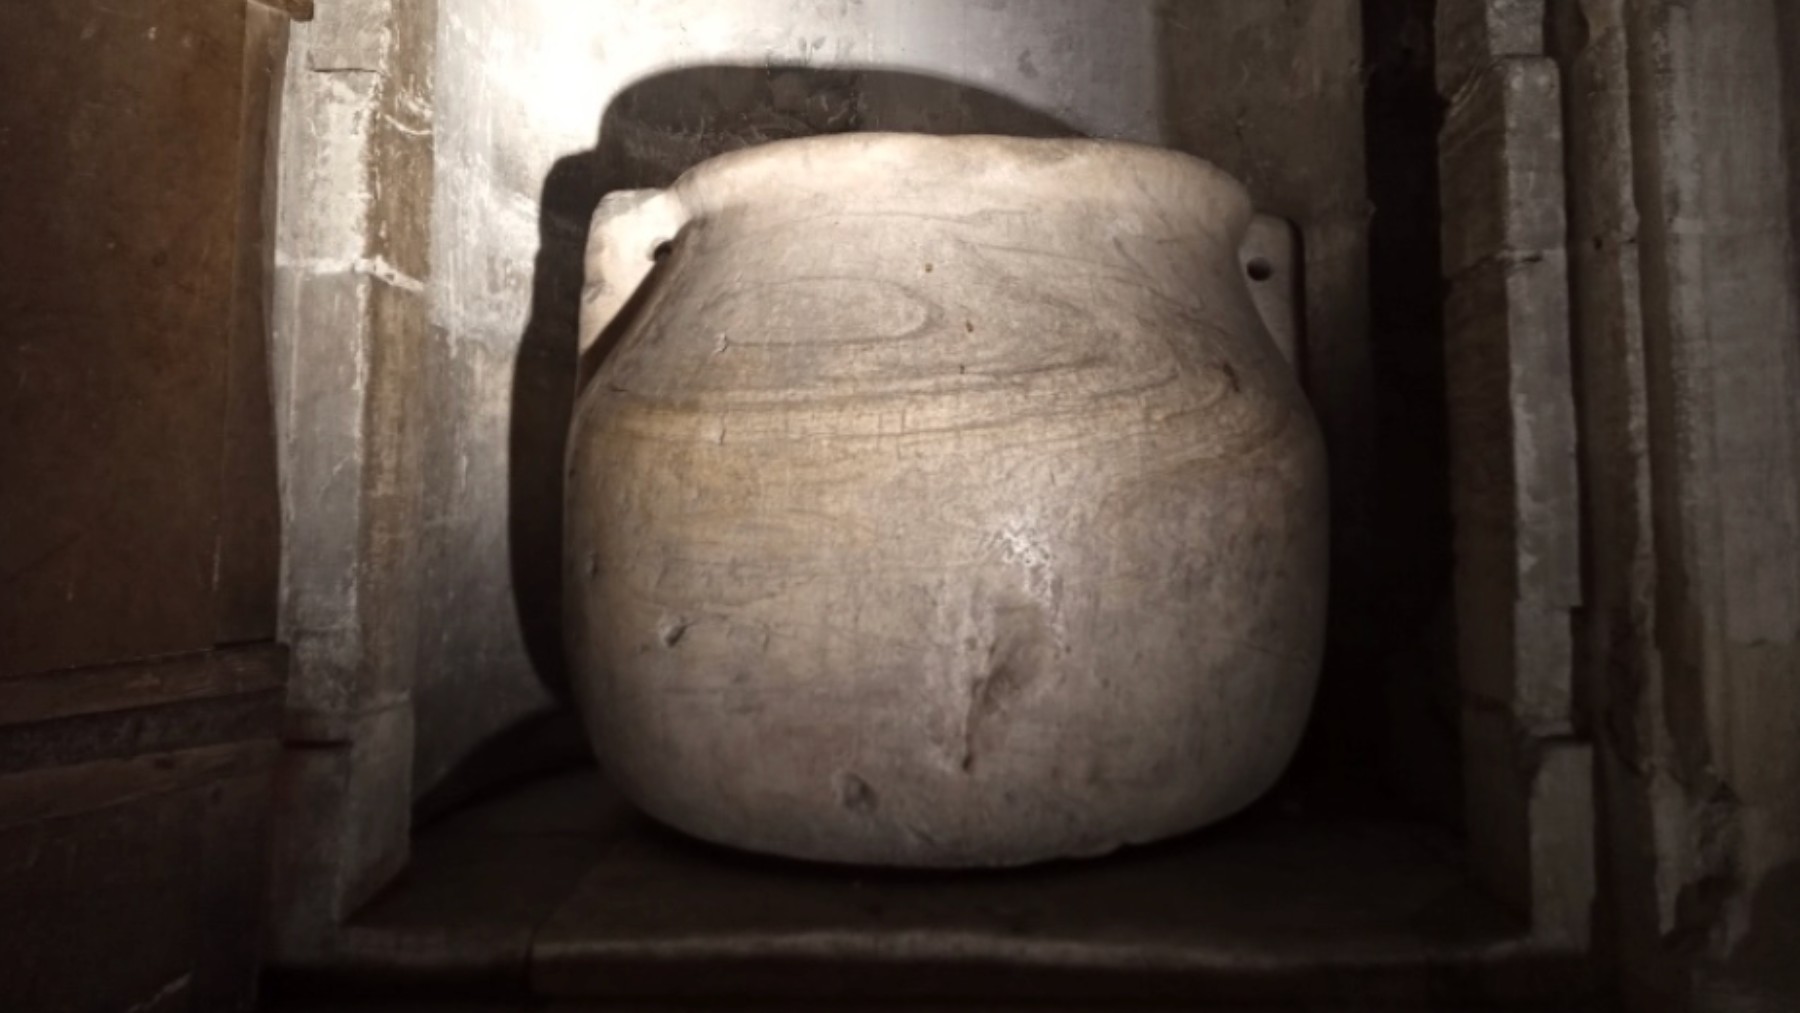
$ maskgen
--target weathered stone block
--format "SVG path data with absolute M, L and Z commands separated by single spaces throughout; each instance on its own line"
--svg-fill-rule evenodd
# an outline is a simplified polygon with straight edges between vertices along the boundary
M 1524 262 L 1490 262 L 1452 283 L 1446 303 L 1446 368 L 1452 440 L 1452 496 L 1459 527 L 1458 557 L 1481 552 L 1470 540 L 1509 539 L 1509 576 L 1521 599 L 1568 607 L 1580 602 L 1575 432 L 1568 323 L 1569 305 L 1566 256 L 1556 251 Z
M 336 0 L 318 7 L 308 33 L 313 40 L 306 59 L 307 67 L 313 71 L 329 73 L 340 72 L 378 74 L 388 69 L 395 0 Z
M 1539 734 L 1569 734 L 1573 728 L 1575 711 L 1573 685 L 1574 658 L 1571 613 L 1564 607 L 1519 600 L 1505 581 L 1460 576 L 1456 587 L 1457 669 L 1464 694 L 1485 705 L 1507 709 L 1523 726 Z
M 1498 60 L 1510 57 L 1543 55 L 1545 50 L 1546 0 L 1453 0 L 1436 5 L 1436 54 L 1438 90 L 1447 98 L 1453 97 L 1473 77 Z
M 1467 828 L 1471 863 L 1478 880 L 1498 898 L 1530 918 L 1535 934 L 1546 941 L 1585 944 L 1595 889 L 1592 747 L 1587 743 L 1561 739 L 1538 739 L 1521 730 L 1506 714 L 1479 706 L 1464 709 L 1463 734 Z
M 1505 254 L 1530 254 L 1562 249 L 1565 236 L 1565 192 L 1559 75 L 1554 61 L 1544 58 L 1508 58 L 1483 69 L 1458 96 L 1448 112 L 1440 140 L 1440 170 L 1444 216 L 1442 253 L 1444 276 L 1452 279 L 1479 262 Z
M 1523 261 L 1488 260 L 1452 283 L 1446 305 L 1448 413 L 1452 442 L 1452 504 L 1455 516 L 1456 584 L 1460 667 L 1465 693 L 1511 710 L 1519 720 L 1538 730 L 1567 732 L 1573 718 L 1572 651 L 1568 611 L 1580 603 L 1579 507 L 1571 365 L 1568 344 L 1567 259 L 1558 251 Z
M 402 703 L 349 718 L 342 740 L 323 745 L 291 747 L 284 752 L 277 776 L 278 822 L 274 866 L 272 941 L 276 960 L 303 962 L 328 944 L 333 928 L 402 870 L 409 855 L 413 722 L 410 704 Z
M 1623 21 L 1623 0 L 1587 0 L 1581 3 L 1557 3 L 1549 44 L 1559 63 L 1565 91 L 1565 129 L 1569 175 L 1569 239 L 1573 250 L 1636 240 L 1639 218 L 1634 194 L 1626 32 Z
M 366 385 L 366 351 L 360 336 L 368 309 L 370 278 L 348 272 L 317 274 L 302 268 L 282 268 L 277 275 L 276 329 L 293 344 L 277 365 L 284 395 L 278 404 L 278 435 L 284 467 L 284 573 L 282 635 L 294 647 L 294 673 L 289 685 L 290 705 L 296 709 L 340 711 L 353 707 L 361 637 L 355 592 L 360 558 L 357 534 L 362 524 L 363 392 Z
M 380 81 L 374 73 L 316 71 L 315 41 L 309 31 L 293 32 L 282 101 L 280 150 L 306 153 L 306 158 L 282 157 L 280 167 L 280 207 L 277 226 L 277 248 L 280 261 L 318 265 L 318 269 L 343 268 L 365 254 L 370 192 L 366 161 L 373 122 L 372 109 Z
M 1586 585 L 1575 637 L 1588 683 L 1581 688 L 1586 704 L 1609 729 L 1604 748 L 1626 760 L 1624 769 L 1647 769 L 1658 739 L 1647 713 L 1629 713 L 1641 702 L 1647 712 L 1659 708 L 1655 652 L 1649 641 L 1654 620 L 1655 571 L 1642 318 L 1643 300 L 1637 249 L 1639 219 L 1635 197 L 1624 7 L 1628 0 L 1588 0 L 1554 4 L 1548 41 L 1564 77 L 1569 199 L 1570 331 L 1577 372 L 1583 501 L 1591 521 L 1583 531 Z M 1629 833 L 1614 847 L 1653 847 Z

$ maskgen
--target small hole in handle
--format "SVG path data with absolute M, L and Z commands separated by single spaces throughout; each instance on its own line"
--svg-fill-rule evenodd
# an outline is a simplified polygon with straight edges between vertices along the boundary
M 656 263 L 661 263 L 666 260 L 672 251 L 673 247 L 673 240 L 663 240 L 655 245 L 650 252 L 650 259 Z
M 1245 269 L 1248 276 L 1252 281 L 1261 282 L 1270 280 L 1275 274 L 1273 265 L 1268 259 L 1261 257 L 1256 257 L 1249 260 L 1245 265 Z

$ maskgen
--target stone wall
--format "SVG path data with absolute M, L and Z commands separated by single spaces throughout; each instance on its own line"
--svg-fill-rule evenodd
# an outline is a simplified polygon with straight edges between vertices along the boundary
M 317 19 L 294 30 L 283 103 L 272 331 L 277 425 L 283 476 L 282 639 L 292 645 L 276 866 L 277 950 L 289 958 L 324 944 L 327 930 L 404 866 L 408 848 L 419 590 L 421 361 L 425 332 L 432 185 L 431 46 L 436 0 L 342 0 L 317 6 Z
M 1540 935 L 1567 941 L 1585 941 L 1593 894 L 1592 755 L 1575 701 L 1572 613 L 1582 605 L 1576 443 L 1570 340 L 1560 71 L 1545 53 L 1543 0 L 1484 0 L 1439 6 L 1437 28 L 1438 87 L 1448 106 L 1440 139 L 1447 392 L 1451 442 L 1451 494 L 1455 520 L 1457 666 L 1461 683 L 1465 809 L 1472 863 L 1481 880 L 1531 919 Z
M 1800 846 L 1800 461 L 1800 324 L 1789 154 L 1794 49 L 1780 44 L 1790 5 L 1773 0 L 1731 0 L 1699 10 L 1680 3 L 1588 4 L 1584 26 L 1589 37 L 1623 30 L 1637 264 L 1636 300 L 1641 308 L 1648 505 L 1654 584 L 1637 589 L 1649 605 L 1631 657 L 1649 662 L 1639 667 L 1596 666 L 1596 680 L 1607 691 L 1609 778 L 1604 782 L 1627 988 L 1650 1010 L 1673 994 L 1699 1009 L 1788 1009 L 1800 993 L 1788 953 L 1800 892 L 1792 883 Z
M 1800 924 L 1800 672 L 1800 407 L 1800 275 L 1796 266 L 1795 154 L 1800 113 L 1800 27 L 1791 5 L 1771 0 L 1735 0 L 1705 6 L 1623 0 L 1552 0 L 1548 46 L 1564 76 L 1572 314 L 1586 507 L 1585 604 L 1576 626 L 1579 685 L 1595 742 L 1601 897 L 1595 943 L 1629 1009 L 1783 1011 L 1800 1001 L 1791 955 Z

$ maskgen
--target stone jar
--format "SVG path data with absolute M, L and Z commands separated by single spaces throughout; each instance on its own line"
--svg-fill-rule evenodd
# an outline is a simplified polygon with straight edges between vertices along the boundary
M 582 320 L 584 360 L 599 363 L 577 400 L 567 464 L 566 621 L 575 695 L 607 774 L 649 815 L 703 839 L 803 859 L 916 866 L 996 866 L 1095 854 L 1180 833 L 1232 814 L 1270 787 L 1292 755 L 1309 712 L 1321 656 L 1328 551 L 1322 440 L 1294 376 L 1258 316 L 1238 254 L 1253 214 L 1243 188 L 1209 163 L 1159 149 L 1099 141 L 861 134 L 774 143 L 706 161 L 666 190 L 613 194 L 593 219 Z

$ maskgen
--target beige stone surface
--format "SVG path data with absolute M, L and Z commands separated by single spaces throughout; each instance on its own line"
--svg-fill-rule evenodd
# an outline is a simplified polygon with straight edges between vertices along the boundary
M 939 866 L 1009 864 L 1107 851 L 1218 820 L 1258 797 L 1285 766 L 1305 722 L 1320 659 L 1325 593 L 1326 501 L 1320 437 L 1292 374 L 1257 315 L 1237 255 L 1252 216 L 1243 189 L 1213 167 L 1178 154 L 1103 142 L 863 135 L 770 144 L 705 163 L 665 193 L 613 197 L 597 214 L 583 342 L 602 363 L 579 399 L 570 441 L 566 579 L 574 688 L 610 776 L 652 815 L 704 838 L 803 858 Z

